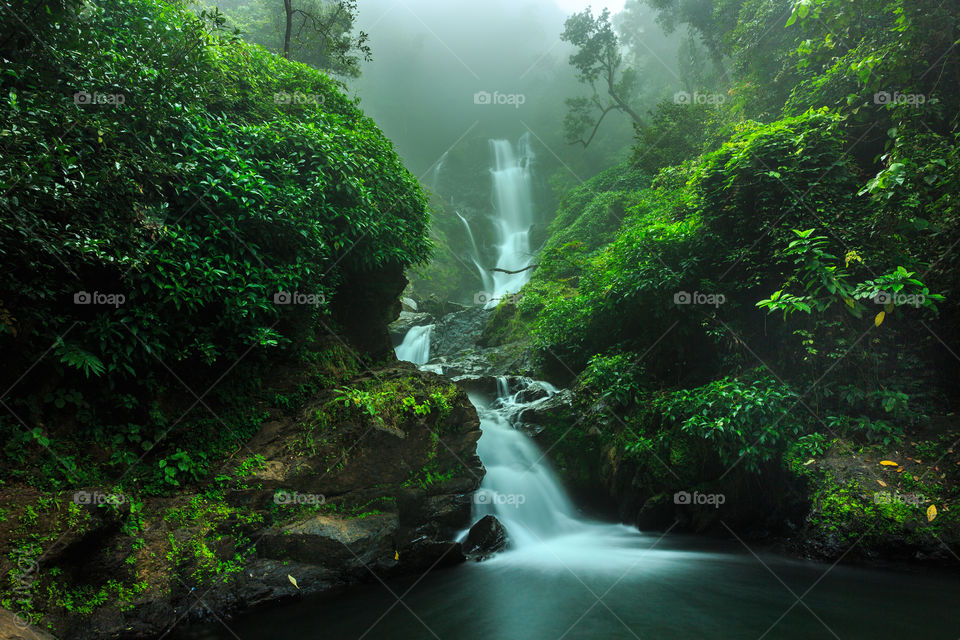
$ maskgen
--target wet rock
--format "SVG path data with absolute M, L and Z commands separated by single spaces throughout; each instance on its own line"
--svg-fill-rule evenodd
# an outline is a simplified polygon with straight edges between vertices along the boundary
M 389 330 L 391 339 L 395 345 L 399 345 L 412 327 L 428 325 L 434 323 L 434 318 L 430 314 L 403 310 L 394 322 L 389 325 Z
M 546 397 L 523 409 L 519 416 L 520 421 L 529 425 L 545 425 L 556 421 L 564 416 L 573 407 L 574 393 L 568 389 L 564 389 L 551 396 Z
M 6 609 L 0 608 L 0 640 L 55 640 L 54 636 L 51 635 L 40 628 L 29 623 L 30 621 L 22 614 L 12 612 Z
M 466 538 L 461 544 L 465 554 L 468 558 L 481 559 L 504 549 L 507 543 L 506 529 L 494 515 L 486 515 L 471 527 Z
M 492 311 L 478 307 L 469 308 L 442 316 L 435 324 L 432 336 L 431 353 L 435 356 L 448 356 L 459 353 L 476 351 L 475 346 Z
M 397 514 L 386 513 L 353 518 L 336 515 L 318 515 L 286 525 L 269 529 L 261 535 L 257 548 L 261 557 L 277 560 L 292 560 L 300 563 L 339 567 L 345 573 L 361 572 L 366 567 L 376 568 L 393 565 L 395 552 L 399 542 L 396 538 L 399 522 Z
M 416 301 L 411 298 L 407 297 L 401 297 L 401 306 L 402 312 L 418 312 L 418 307 Z

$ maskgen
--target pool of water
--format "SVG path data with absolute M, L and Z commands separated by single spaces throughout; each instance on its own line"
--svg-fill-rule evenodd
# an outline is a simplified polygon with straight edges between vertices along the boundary
M 499 555 L 487 561 L 431 572 L 417 578 L 371 583 L 332 597 L 316 597 L 278 608 L 246 614 L 230 620 L 179 630 L 174 637 L 180 640 L 258 639 L 389 639 L 432 638 L 460 640 L 662 639 L 759 638 L 914 638 L 956 640 L 960 635 L 960 580 L 950 574 L 912 573 L 821 564 L 750 551 L 736 541 L 719 542 L 687 537 L 643 535 L 625 526 L 597 524 L 584 531 Z

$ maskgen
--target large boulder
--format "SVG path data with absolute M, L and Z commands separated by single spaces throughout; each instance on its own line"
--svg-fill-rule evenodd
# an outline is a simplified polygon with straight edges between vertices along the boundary
M 469 558 L 480 560 L 507 547 L 507 533 L 501 522 L 494 515 L 486 515 L 473 525 L 470 529 L 467 536 L 461 544 L 464 554 Z

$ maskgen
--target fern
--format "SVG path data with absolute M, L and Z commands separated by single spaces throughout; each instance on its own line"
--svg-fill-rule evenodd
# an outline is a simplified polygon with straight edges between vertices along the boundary
M 105 368 L 102 362 L 99 358 L 75 345 L 66 343 L 60 338 L 58 338 L 55 352 L 59 357 L 61 362 L 82 371 L 88 379 L 91 374 L 98 377 L 104 372 Z

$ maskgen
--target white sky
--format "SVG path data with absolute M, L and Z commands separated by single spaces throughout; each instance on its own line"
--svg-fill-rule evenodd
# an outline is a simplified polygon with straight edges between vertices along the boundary
M 623 9 L 625 0 L 553 0 L 554 4 L 560 7 L 567 13 L 573 13 L 591 6 L 594 10 L 594 14 L 604 7 L 609 8 L 612 15 Z

